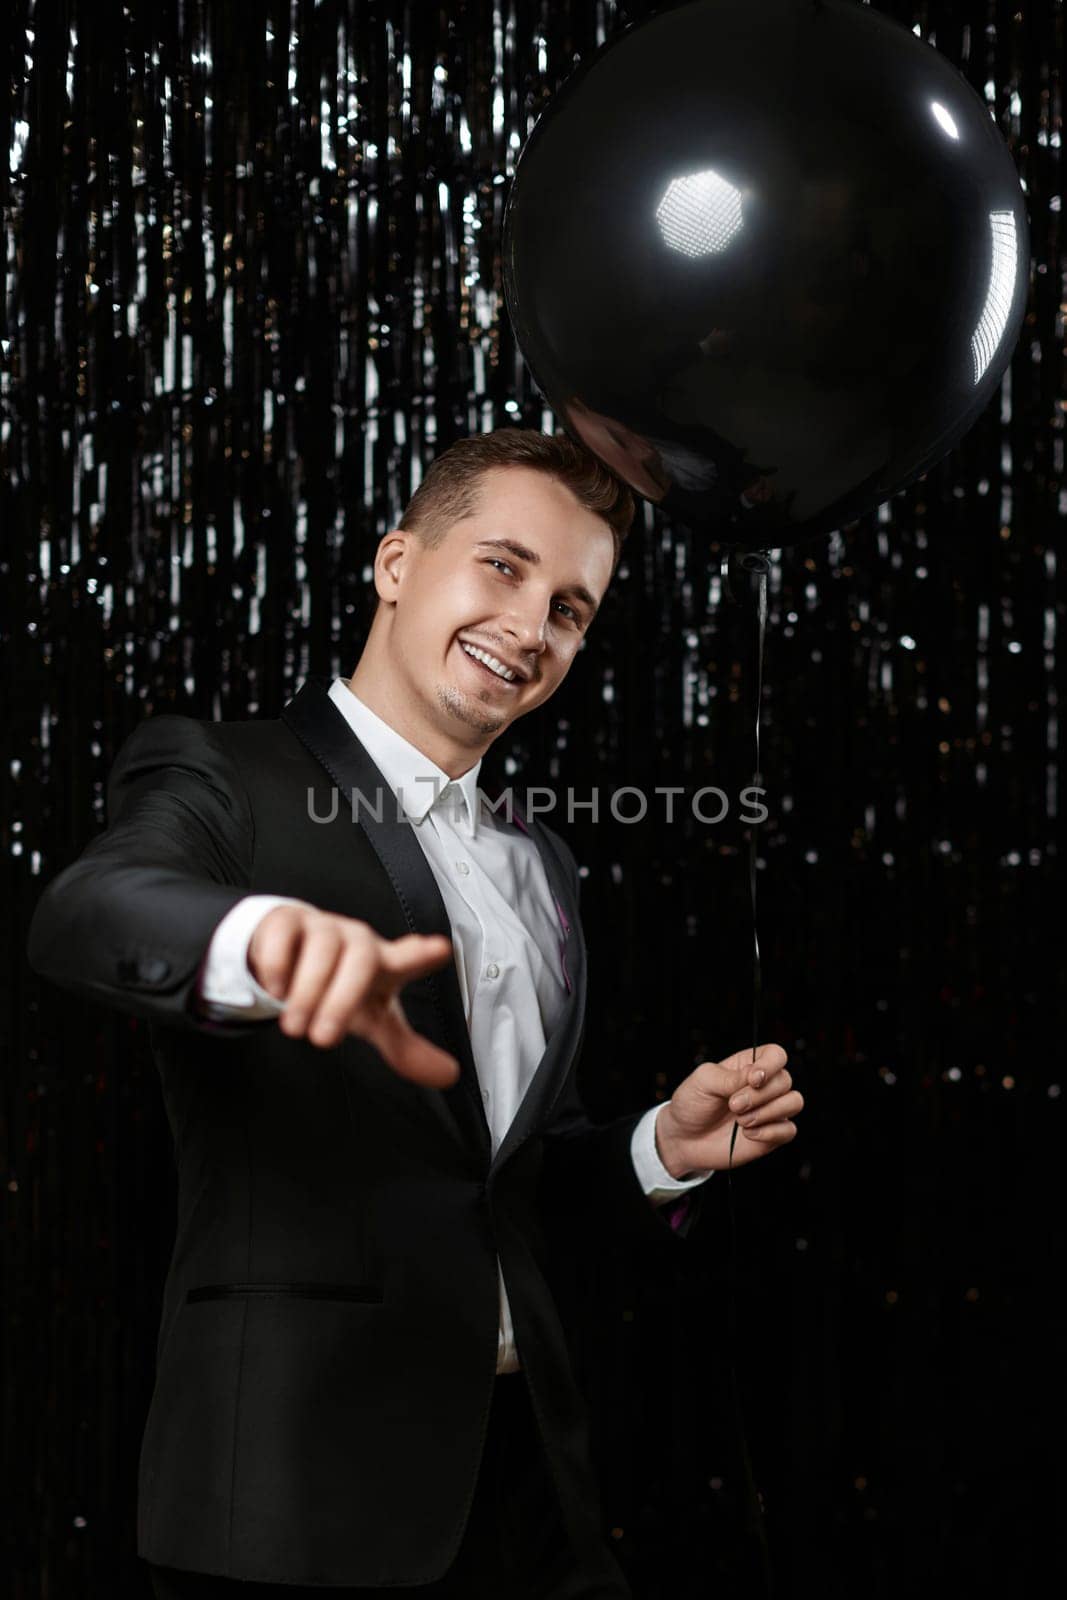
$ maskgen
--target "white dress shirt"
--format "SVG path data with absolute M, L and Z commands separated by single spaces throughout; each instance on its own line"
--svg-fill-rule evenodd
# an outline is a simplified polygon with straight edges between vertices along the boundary
M 492 812 L 476 787 L 481 760 L 454 781 L 358 698 L 344 679 L 337 678 L 328 693 L 383 776 L 412 825 L 439 888 L 452 929 L 454 958 L 494 1155 L 501 1144 L 526 1092 L 566 998 L 566 981 L 560 967 L 558 915 L 537 846 L 525 832 Z M 252 935 L 261 918 L 279 904 L 307 904 L 286 896 L 253 893 L 240 900 L 220 922 L 209 945 L 200 988 L 202 1010 L 216 1021 L 278 1016 L 285 1006 L 254 980 L 246 960 Z M 710 1170 L 680 1181 L 671 1176 L 657 1154 L 654 1129 L 662 1104 L 652 1107 L 635 1126 L 630 1152 L 639 1182 L 653 1204 L 661 1204 L 707 1180 Z M 497 1371 L 514 1371 L 519 1364 L 507 1294 L 498 1261 L 500 1308 Z M 365 800 L 377 811 L 376 795 Z

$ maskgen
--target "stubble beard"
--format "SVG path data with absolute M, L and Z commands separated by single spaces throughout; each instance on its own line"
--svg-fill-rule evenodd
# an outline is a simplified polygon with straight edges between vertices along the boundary
M 437 686 L 437 700 L 445 711 L 482 735 L 495 735 L 507 725 L 507 718 L 499 714 L 490 713 L 471 696 L 450 684 Z

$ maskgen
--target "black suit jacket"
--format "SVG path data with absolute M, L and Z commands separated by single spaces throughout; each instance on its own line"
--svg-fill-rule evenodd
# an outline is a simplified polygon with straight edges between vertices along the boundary
M 196 1013 L 196 981 L 213 931 L 232 904 L 251 891 L 291 895 L 369 923 L 383 936 L 451 931 L 439 890 L 414 832 L 319 677 L 310 678 L 277 718 L 219 723 L 166 714 L 148 719 L 124 742 L 108 779 L 108 827 L 45 890 L 30 925 L 29 962 L 51 981 L 147 1020 L 178 1161 L 178 1226 L 165 1286 L 155 1385 L 143 1438 L 138 1483 L 138 1553 L 151 1562 L 252 1580 L 342 1586 L 426 1584 L 443 1574 L 456 1553 L 474 1491 L 496 1366 L 500 1253 L 522 1365 L 571 1534 L 592 1562 L 604 1558 L 600 1510 L 588 1453 L 587 1418 L 550 1281 L 552 1218 L 580 1248 L 646 1239 L 678 1253 L 703 1203 L 698 1189 L 677 1232 L 641 1191 L 628 1150 L 638 1113 L 598 1126 L 587 1118 L 574 1083 L 585 1012 L 586 972 L 574 854 L 552 830 L 532 817 L 527 824 L 570 925 L 565 952 L 573 987 L 518 1114 L 493 1160 L 454 965 L 407 985 L 401 999 L 412 1025 L 458 1058 L 462 1078 L 443 1092 L 401 1080 L 368 1043 L 351 1036 L 329 1051 L 283 1035 L 273 1019 L 221 1027 Z M 352 794 L 373 798 L 379 786 L 387 799 L 379 823 L 364 804 L 352 822 Z

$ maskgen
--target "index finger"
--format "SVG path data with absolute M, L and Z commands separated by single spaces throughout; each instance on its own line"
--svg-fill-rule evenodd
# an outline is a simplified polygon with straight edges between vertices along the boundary
M 380 939 L 378 953 L 380 969 L 404 982 L 423 975 L 444 965 L 452 954 L 452 943 L 445 934 L 425 935 L 414 933 L 395 939 Z

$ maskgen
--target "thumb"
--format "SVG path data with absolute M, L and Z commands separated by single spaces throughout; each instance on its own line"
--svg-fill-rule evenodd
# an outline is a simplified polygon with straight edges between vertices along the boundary
M 717 1062 L 702 1063 L 696 1070 L 697 1083 L 707 1092 L 728 1098 L 744 1085 L 760 1086 L 786 1063 L 787 1055 L 784 1049 L 775 1043 L 759 1045 L 754 1052 L 751 1046 L 737 1051 Z
M 764 1081 L 785 1066 L 788 1059 L 787 1053 L 781 1045 L 774 1043 L 764 1043 L 754 1049 L 750 1046 L 736 1052 L 722 1060 L 719 1065 L 730 1070 L 738 1071 L 743 1075 L 746 1082 L 751 1081 L 753 1072 L 763 1071 Z
M 364 1029 L 364 1035 L 377 1049 L 387 1063 L 398 1075 L 429 1087 L 444 1089 L 456 1082 L 460 1074 L 459 1062 L 453 1056 L 413 1029 L 405 1014 L 399 997 L 394 994 L 388 1004 L 372 1024 Z

